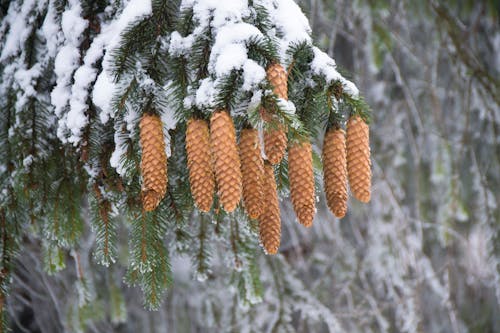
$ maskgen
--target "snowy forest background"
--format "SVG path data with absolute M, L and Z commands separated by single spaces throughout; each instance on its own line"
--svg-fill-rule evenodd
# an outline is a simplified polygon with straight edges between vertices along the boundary
M 94 235 L 87 229 L 79 253 L 80 261 L 89 277 L 90 289 L 95 301 L 83 311 L 78 310 L 79 288 L 75 288 L 74 257 L 68 256 L 66 269 L 54 275 L 48 275 L 43 268 L 40 245 L 36 239 L 25 238 L 17 261 L 7 305 L 13 332 L 400 332 L 500 332 L 500 326 L 500 35 L 498 2 L 485 0 L 421 1 L 378 0 L 364 1 L 336 0 L 303 0 L 298 3 L 309 18 L 316 43 L 331 56 L 360 89 L 373 111 L 373 121 L 370 127 L 373 170 L 373 189 L 371 203 L 363 206 L 352 199 L 347 217 L 336 220 L 327 209 L 322 196 L 318 205 L 318 213 L 312 228 L 306 230 L 295 224 L 290 202 L 282 202 L 283 236 L 279 255 L 270 257 L 257 250 L 263 293 L 248 289 L 243 296 L 233 281 L 237 266 L 232 269 L 224 249 L 213 248 L 210 274 L 205 281 L 196 280 L 189 257 L 171 253 L 173 282 L 159 311 L 144 310 L 140 291 L 123 283 L 124 269 L 122 265 L 100 266 L 91 261 Z M 9 0 L 0 0 L 0 12 L 3 17 L 9 6 Z M 119 252 L 127 251 L 126 242 Z

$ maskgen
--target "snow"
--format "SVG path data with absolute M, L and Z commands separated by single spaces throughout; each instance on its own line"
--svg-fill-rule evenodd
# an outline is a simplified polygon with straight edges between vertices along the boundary
M 57 133 L 59 138 L 64 142 L 68 141 L 66 134 L 67 130 L 71 132 L 70 142 L 77 142 L 82 128 L 86 125 L 87 121 L 86 117 L 82 114 L 75 112 L 68 114 L 64 113 L 71 97 L 71 84 L 73 73 L 78 67 L 80 60 L 80 51 L 79 49 L 83 34 L 88 25 L 88 21 L 82 18 L 82 9 L 80 3 L 75 0 L 69 1 L 69 8 L 62 15 L 61 26 L 64 37 L 64 45 L 58 53 L 55 59 L 55 63 L 56 85 L 51 94 L 51 99 L 55 109 L 55 113 L 60 119 Z M 46 40 L 50 40 L 49 36 Z
M 57 78 L 57 83 L 51 94 L 51 101 L 55 108 L 55 114 L 59 117 L 61 117 L 62 112 L 68 101 L 70 91 L 69 84 L 71 80 L 73 70 L 79 62 L 79 49 L 72 46 L 68 45 L 61 48 L 55 59 L 55 63 L 54 72 Z
M 27 156 L 23 159 L 23 167 L 26 168 L 30 167 L 32 165 L 34 157 L 31 154 Z
M 269 31 L 261 31 L 255 26 L 244 21 L 252 18 L 252 12 L 249 8 L 247 1 L 241 0 L 227 1 L 205 0 L 184 0 L 181 5 L 181 9 L 192 8 L 194 17 L 197 25 L 192 34 L 183 37 L 177 32 L 172 33 L 168 52 L 175 56 L 186 56 L 194 41 L 203 37 L 209 27 L 214 40 L 208 66 L 210 76 L 200 80 L 196 92 L 189 91 L 194 97 L 186 96 L 184 103 L 184 107 L 191 107 L 194 102 L 197 107 L 206 110 L 213 110 L 217 88 L 221 80 L 234 71 L 240 71 L 243 81 L 242 90 L 254 93 L 260 90 L 260 84 L 264 82 L 266 77 L 265 69 L 255 61 L 248 58 L 248 43 L 268 39 L 278 41 L 279 53 L 284 62 L 292 60 L 286 58 L 286 53 L 290 46 L 304 41 L 312 47 L 315 54 L 312 65 L 312 73 L 324 77 L 330 83 L 340 81 L 344 87 L 345 92 L 355 97 L 359 94 L 355 85 L 341 76 L 336 69 L 335 61 L 317 48 L 312 46 L 311 29 L 306 17 L 296 3 L 291 0 L 268 0 L 254 1 L 255 5 L 264 6 L 268 11 L 270 20 L 274 27 Z
M 248 91 L 253 90 L 266 78 L 266 73 L 263 67 L 256 62 L 248 58 L 243 65 L 244 76 L 244 80 L 242 88 L 244 91 Z
M 66 10 L 62 15 L 61 23 L 61 27 L 66 40 L 67 44 L 75 46 L 79 45 L 83 37 L 82 33 L 86 29 L 88 25 L 88 21 L 81 17 L 82 13 L 82 9 L 79 1 L 70 0 L 70 9 Z
M 32 31 L 32 23 L 34 19 L 33 15 L 30 15 L 34 8 L 36 1 L 34 0 L 23 1 L 22 5 L 19 9 L 19 3 L 9 7 L 8 13 L 4 19 L 5 23 L 9 25 L 9 32 L 3 46 L 3 49 L 0 55 L 0 61 L 4 61 L 8 58 L 17 54 L 23 47 L 24 43 Z
M 124 176 L 126 172 L 126 170 L 121 162 L 122 156 L 126 153 L 126 149 L 123 148 L 124 143 L 117 132 L 115 132 L 114 139 L 115 145 L 115 149 L 112 154 L 110 158 L 110 166 L 116 169 L 117 173 L 122 176 Z
M 219 76 L 229 75 L 232 70 L 241 68 L 246 60 L 247 56 L 247 51 L 243 44 L 227 44 L 221 51 L 217 56 L 217 60 L 215 63 L 215 73 Z
M 34 96 L 36 93 L 34 86 L 36 84 L 36 80 L 41 72 L 40 64 L 36 64 L 29 69 L 20 68 L 15 72 L 14 77 L 15 80 L 20 87 L 23 87 L 24 92 L 23 97 L 23 101 L 17 101 L 24 106 L 24 99 L 28 97 Z
M 47 55 L 52 58 L 57 54 L 58 48 L 60 43 L 63 38 L 63 33 L 59 29 L 59 25 L 56 20 L 56 10 L 53 0 L 49 4 L 49 5 L 45 19 L 41 28 L 42 34 L 46 40 Z
M 196 92 L 196 105 L 201 108 L 209 107 L 213 105 L 214 103 L 215 92 L 214 83 L 212 79 L 210 78 L 206 78 L 202 80 L 201 79 L 200 86 Z
M 221 54 L 225 53 L 225 48 L 231 45 L 236 44 L 244 46 L 245 41 L 247 41 L 253 38 L 260 39 L 264 37 L 262 33 L 254 26 L 247 23 L 241 22 L 236 23 L 231 23 L 226 25 L 218 30 L 216 35 L 215 42 L 212 48 L 210 59 L 210 62 L 213 63 Z
M 229 22 L 233 22 L 242 21 L 242 18 L 250 14 L 248 7 L 247 1 L 243 0 L 190 0 L 186 1 L 183 1 L 182 8 L 193 7 L 194 16 L 199 22 L 201 27 L 205 27 L 209 24 L 215 31 Z
M 229 24 L 219 29 L 215 42 L 212 48 L 210 59 L 211 66 L 209 68 L 210 72 L 214 73 L 218 77 L 222 77 L 229 74 L 233 70 L 243 69 L 243 77 L 244 79 L 243 90 L 248 91 L 254 88 L 265 79 L 265 69 L 253 60 L 249 59 L 247 53 L 248 51 L 245 42 L 253 39 L 263 40 L 264 36 L 256 27 L 249 24 L 240 22 L 240 23 Z
M 123 176 L 127 173 L 127 169 L 124 162 L 123 156 L 125 155 L 127 148 L 127 144 L 124 139 L 128 136 L 128 138 L 134 138 L 134 134 L 136 130 L 139 119 L 139 115 L 134 109 L 128 108 L 125 114 L 123 119 L 124 123 L 118 122 L 115 123 L 115 132 L 114 136 L 115 148 L 110 159 L 110 165 L 116 169 L 117 173 Z M 123 123 L 125 126 L 125 128 L 122 127 Z M 124 129 L 125 133 L 122 133 Z
M 102 110 L 99 114 L 100 120 L 103 124 L 107 123 L 114 113 L 110 106 L 110 100 L 113 95 L 115 87 L 111 79 L 107 73 L 104 70 L 98 77 L 94 85 L 92 93 L 92 102 Z
M 313 51 L 314 57 L 311 63 L 311 70 L 317 75 L 323 76 L 328 83 L 333 83 L 337 81 L 341 82 L 345 93 L 351 96 L 356 97 L 359 95 L 359 91 L 354 83 L 344 78 L 336 69 L 336 65 L 335 61 L 324 52 L 317 47 L 313 47 Z
M 268 9 L 271 19 L 274 24 L 282 44 L 282 50 L 286 52 L 291 43 L 310 42 L 312 41 L 311 36 L 311 29 L 307 18 L 297 4 L 292 0 L 265 0 L 256 2 L 264 6 Z
M 192 47 L 194 40 L 194 35 L 192 34 L 183 38 L 178 31 L 173 31 L 170 37 L 169 54 L 174 57 L 189 54 L 189 52 Z
M 100 120 L 105 123 L 115 116 L 110 104 L 113 94 L 116 89 L 116 85 L 111 77 L 112 67 L 112 57 L 109 51 L 115 49 L 119 44 L 121 40 L 121 35 L 127 26 L 141 17 L 151 14 L 152 8 L 150 0 L 131 0 L 127 5 L 119 16 L 109 24 L 102 27 L 102 31 L 98 38 L 94 41 L 96 50 L 106 50 L 102 64 L 103 69 L 97 78 L 92 94 L 92 100 L 97 107 L 101 110 L 100 115 Z

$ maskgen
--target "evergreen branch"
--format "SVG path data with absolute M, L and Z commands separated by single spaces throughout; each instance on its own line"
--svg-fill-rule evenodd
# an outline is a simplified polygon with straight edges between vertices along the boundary
M 343 96 L 343 100 L 346 104 L 346 105 L 350 107 L 351 111 L 349 115 L 350 116 L 358 115 L 368 124 L 370 124 L 371 120 L 371 110 L 367 103 L 365 102 L 363 97 L 354 98 L 348 94 L 344 93 Z
M 195 78 L 194 85 L 198 81 L 209 76 L 208 67 L 210 55 L 211 47 L 213 43 L 212 29 L 210 25 L 206 27 L 202 33 L 198 35 L 192 45 L 191 60 L 192 65 L 191 70 L 196 73 Z
M 267 64 L 272 63 L 278 61 L 279 57 L 277 47 L 270 38 L 264 38 L 253 36 L 245 41 L 245 45 L 248 51 L 248 58 L 252 59 L 259 63 L 260 65 L 265 67 Z
M 236 107 L 239 91 L 239 89 L 243 83 L 242 74 L 242 70 L 232 70 L 230 74 L 221 79 L 216 88 L 217 94 L 215 98 L 215 109 L 223 109 L 230 110 Z
M 235 268 L 239 269 L 241 267 L 242 263 L 239 257 L 238 256 L 238 248 L 237 243 L 239 243 L 239 237 L 238 232 L 237 223 L 234 218 L 230 218 L 230 239 L 231 247 L 234 257 L 234 262 Z
M 207 279 L 210 273 L 209 264 L 210 256 L 208 251 L 206 247 L 207 231 L 207 223 L 206 219 L 204 215 L 200 215 L 199 231 L 198 236 L 198 241 L 199 245 L 198 249 L 194 258 L 194 262 L 196 266 L 196 275 L 199 281 L 203 281 Z
M 94 252 L 94 256 L 99 262 L 105 266 L 108 266 L 116 260 L 116 225 L 110 215 L 111 211 L 111 202 L 104 198 L 97 183 L 94 183 L 93 188 L 93 194 L 91 197 L 92 223 L 93 229 L 96 234 L 96 248 Z

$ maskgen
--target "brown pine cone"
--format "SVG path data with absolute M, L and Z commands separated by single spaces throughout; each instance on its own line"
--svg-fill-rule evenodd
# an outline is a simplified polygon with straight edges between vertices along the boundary
M 286 130 L 282 124 L 275 124 L 277 125 L 266 129 L 264 132 L 264 147 L 267 158 L 271 164 L 275 165 L 281 162 L 286 150 L 287 141 Z M 288 75 L 284 67 L 278 63 L 274 63 L 269 65 L 266 71 L 268 80 L 273 87 L 273 91 L 279 98 L 288 99 L 287 88 L 288 90 L 287 83 Z M 262 113 L 264 121 L 269 121 L 273 120 L 273 115 L 266 110 L 262 109 Z
M 261 215 L 263 206 L 263 158 L 262 160 L 258 131 L 254 129 L 243 129 L 240 136 L 239 150 L 240 154 L 244 205 L 249 217 L 255 219 Z
M 268 254 L 276 254 L 280 245 L 281 233 L 281 229 L 280 212 L 275 178 L 274 175 L 274 171 L 272 165 L 267 162 L 264 165 L 264 172 L 263 191 L 265 200 L 265 204 L 263 206 L 263 211 L 259 218 L 259 231 L 260 241 L 267 255 Z
M 347 172 L 346 147 L 345 130 L 338 128 L 340 129 L 330 129 L 325 133 L 322 156 L 323 160 L 324 185 L 328 207 L 336 217 L 341 218 L 345 216 L 347 209 Z
M 274 165 L 280 163 L 285 154 L 286 150 L 287 142 L 287 138 L 286 131 L 284 125 L 280 123 L 276 118 L 276 116 L 267 110 L 261 106 L 260 112 L 262 119 L 267 122 L 275 122 L 269 125 L 269 127 L 264 129 L 264 149 L 266 156 L 270 163 Z
M 280 98 L 288 100 L 288 96 L 287 92 L 288 88 L 287 85 L 288 75 L 286 69 L 281 65 L 277 63 L 274 63 L 269 65 L 266 71 L 268 81 L 269 81 L 273 88 L 274 93 Z
M 140 144 L 142 149 L 141 164 L 141 172 L 143 180 L 142 197 L 144 211 L 150 211 L 154 210 L 165 195 L 167 184 L 167 156 L 166 156 L 162 122 L 159 116 L 154 115 L 144 114 L 141 119 L 140 124 Z
M 193 118 L 188 121 L 186 133 L 187 164 L 189 169 L 189 175 L 191 191 L 196 205 L 201 211 L 206 212 L 210 211 L 212 205 L 215 186 L 215 182 L 211 158 L 210 137 L 208 122 L 200 119 Z
M 210 130 L 211 148 L 214 168 L 220 202 L 226 212 L 231 212 L 235 210 L 241 198 L 242 184 L 242 180 L 239 155 L 236 140 L 236 135 L 233 121 L 228 112 L 224 110 L 220 110 L 213 113 L 210 120 Z
M 301 224 L 307 227 L 313 226 L 312 225 L 315 213 L 315 193 L 311 143 L 308 141 L 298 143 L 294 143 L 289 147 L 288 162 L 288 171 L 291 195 L 293 207 L 298 219 Z
M 369 202 L 371 194 L 371 166 L 369 140 L 369 129 L 367 124 L 358 116 L 354 116 L 349 119 L 347 126 L 347 163 L 348 177 L 351 191 L 354 197 L 360 201 L 365 203 Z
M 285 154 L 287 143 L 287 138 L 286 133 L 281 125 L 276 128 L 269 128 L 264 131 L 264 145 L 266 156 L 270 163 L 274 165 L 280 163 Z

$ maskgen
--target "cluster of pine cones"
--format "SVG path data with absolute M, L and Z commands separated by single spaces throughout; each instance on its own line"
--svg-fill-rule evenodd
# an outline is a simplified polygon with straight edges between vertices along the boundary
M 238 146 L 233 121 L 227 110 L 217 110 L 212 114 L 209 122 L 202 119 L 192 118 L 187 122 L 186 141 L 187 158 L 191 191 L 196 205 L 200 211 L 207 212 L 212 208 L 214 194 L 216 187 L 220 204 L 226 212 L 234 211 L 242 198 L 248 217 L 259 220 L 259 234 L 261 243 L 268 255 L 277 253 L 281 237 L 281 226 L 279 205 L 273 165 L 280 163 L 288 146 L 288 167 L 291 196 L 294 210 L 300 223 L 309 228 L 312 224 L 316 210 L 314 180 L 311 143 L 307 140 L 287 142 L 286 128 L 282 125 L 266 128 L 264 132 L 264 150 L 267 160 L 262 157 L 258 130 L 251 128 L 244 128 L 241 132 Z M 370 198 L 371 170 L 368 126 L 358 115 L 349 119 L 346 132 L 340 128 L 329 129 L 325 136 L 322 154 L 324 175 L 324 184 L 328 206 L 339 219 L 347 213 L 347 181 L 349 180 L 351 192 L 359 201 L 368 202 Z M 167 161 L 161 120 L 157 115 L 144 114 L 140 123 L 140 141 L 142 149 L 141 169 L 143 180 L 142 202 L 145 211 L 151 211 L 155 209 L 165 194 L 167 183 Z M 267 77 L 278 98 L 287 99 L 287 73 L 283 66 L 273 63 L 267 70 Z M 261 109 L 262 118 L 266 121 L 271 121 L 275 115 L 267 110 Z

